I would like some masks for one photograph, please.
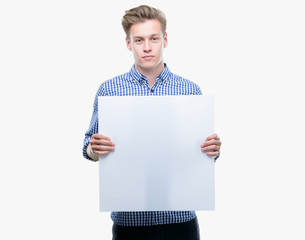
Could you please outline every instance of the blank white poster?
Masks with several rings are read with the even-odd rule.
[[[205,138],[213,133],[213,96],[199,95],[189,96],[131,96],[99,97],[99,133],[109,137],[115,144],[115,150],[106,156],[100,157],[99,162],[100,188],[100,211],[161,211],[184,210],[214,210],[215,200],[214,177],[214,160],[201,151],[200,143],[204,142]]]

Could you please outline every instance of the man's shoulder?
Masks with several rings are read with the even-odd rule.
[[[121,74],[107,80],[102,83],[102,85],[106,85],[117,84],[121,82],[123,82],[130,79],[129,74],[129,72],[128,72]]]
[[[100,96],[113,95],[113,93],[119,91],[119,90],[124,88],[128,85],[130,84],[131,80],[129,72],[127,72],[122,74],[121,74],[107,80],[106,80],[100,84],[97,94],[98,95]]]
[[[197,85],[197,84],[188,79],[176,74],[172,73],[172,80],[178,82],[185,83],[183,84]]]
[[[179,75],[172,73],[170,84],[171,83],[175,85],[178,85],[185,88],[192,89],[198,94],[201,94],[201,90],[199,86],[199,85],[192,81]]]

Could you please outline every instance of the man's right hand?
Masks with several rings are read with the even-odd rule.
[[[109,137],[99,134],[95,134],[91,136],[91,140],[90,142],[93,153],[100,156],[102,155],[106,155],[108,154],[115,149],[114,147],[115,145],[111,140]]]

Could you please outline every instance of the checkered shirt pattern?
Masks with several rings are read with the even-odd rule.
[[[198,85],[186,79],[171,73],[167,65],[165,63],[164,69],[158,76],[156,79],[156,83],[150,88],[146,77],[136,70],[136,69],[134,64],[129,72],[118,76],[104,82],[100,86],[95,97],[92,117],[89,128],[85,134],[85,137],[83,145],[83,156],[90,160],[90,159],[86,152],[86,148],[90,141],[92,135],[98,133],[98,96],[149,96],[172,95],[198,95],[202,94]],[[126,226],[146,226],[177,223],[189,221],[196,217],[195,211],[149,211],[145,212],[112,212],[111,217],[115,224]]]

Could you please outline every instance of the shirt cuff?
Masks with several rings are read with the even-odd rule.
[[[219,151],[217,155],[214,159],[214,162],[216,162],[220,155],[220,153]]]

